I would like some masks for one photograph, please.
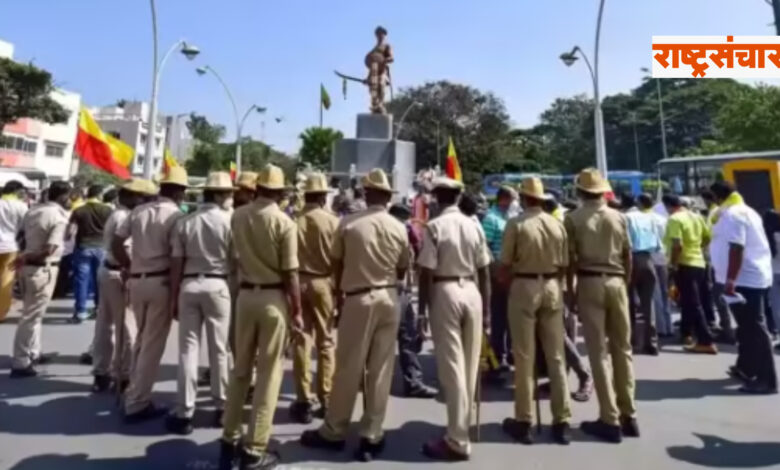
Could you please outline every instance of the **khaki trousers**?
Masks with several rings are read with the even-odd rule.
[[[469,431],[474,404],[476,383],[478,376],[480,355],[482,344],[482,326],[483,316],[481,296],[474,282],[446,282],[434,284],[432,293],[430,318],[434,349],[439,379],[442,386],[447,409],[448,424],[445,440],[459,454],[470,454]]]
[[[125,396],[125,413],[130,414],[141,411],[151,403],[151,394],[157,375],[162,356],[164,352],[172,321],[169,310],[169,302],[170,292],[168,278],[163,276],[145,278],[131,278],[128,283],[129,289],[130,304],[135,316],[138,329],[134,350],[134,359],[131,370],[130,383]]]
[[[564,310],[561,285],[559,279],[531,279],[515,278],[510,289],[508,314],[512,340],[512,347],[515,364],[515,419],[521,422],[533,423],[535,416],[533,401],[535,391],[536,345],[537,332],[544,353],[551,385],[551,408],[554,424],[569,422],[571,415],[564,349]]]
[[[286,345],[288,324],[288,305],[285,293],[281,290],[240,289],[237,301],[235,332],[236,339],[235,366],[231,376],[224,416],[223,440],[235,443],[241,436],[243,406],[251,383],[253,371],[256,367],[256,382],[254,391],[252,412],[245,443],[247,450],[253,453],[264,452],[270,439],[274,414],[277,404],[283,377],[283,352]]]
[[[198,371],[200,352],[201,333],[204,323],[208,348],[211,392],[215,405],[219,409],[223,408],[226,397],[229,371],[228,334],[230,321],[231,299],[227,281],[213,278],[187,278],[182,283],[178,304],[179,334],[179,367],[177,379],[178,387],[177,416],[181,418],[193,418],[197,393]]]
[[[93,345],[94,365],[93,374],[97,376],[111,375],[118,380],[129,380],[133,356],[133,347],[137,333],[136,318],[128,307],[127,300],[127,293],[120,272],[101,268],[98,273],[99,304],[96,317]],[[122,325],[122,331],[116,325]]]
[[[0,323],[4,320],[9,312],[13,299],[13,287],[16,273],[12,268],[17,256],[17,252],[1,253],[0,256]]]
[[[394,371],[396,339],[400,320],[398,295],[395,289],[379,289],[363,294],[346,297],[339,323],[336,356],[336,366],[331,397],[325,420],[319,431],[324,438],[333,441],[344,440],[350,423],[358,391],[363,381],[366,406],[359,428],[360,436],[375,444],[383,439],[383,425]]]
[[[599,401],[600,419],[609,425],[618,425],[620,416],[633,417],[636,413],[634,397],[635,389],[635,382],[632,361],[632,348],[630,342],[630,327],[626,283],[623,277],[593,277],[579,276],[578,281],[577,298],[579,313],[583,326],[583,331],[592,370],[595,387]]]
[[[18,369],[26,368],[30,366],[33,360],[39,357],[41,353],[41,338],[42,320],[53,294],[56,283],[58,272],[58,267],[44,267],[24,266],[21,273],[21,284],[23,299],[22,315],[17,326],[14,341],[12,367]]]
[[[311,366],[311,353],[313,342],[317,347],[317,376],[316,393],[321,405],[327,408],[332,385],[335,349],[333,334],[333,315],[334,307],[332,291],[333,285],[330,278],[313,278],[301,275],[301,294],[304,328],[304,334],[295,339],[293,362],[293,372],[297,398],[297,402],[311,402],[313,398],[311,388],[312,381]]]

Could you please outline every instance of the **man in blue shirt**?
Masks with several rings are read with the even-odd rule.
[[[633,264],[629,292],[630,317],[632,329],[632,344],[646,354],[657,356],[659,352],[656,324],[656,313],[654,307],[653,298],[657,280],[653,255],[661,250],[661,240],[655,227],[655,221],[652,216],[639,210],[632,195],[623,195],[622,202],[627,220],[629,238],[632,249]],[[643,334],[640,341],[637,332],[637,297],[639,301],[639,309],[642,313],[644,321]]]
[[[509,210],[514,198],[512,190],[506,187],[501,187],[497,194],[496,204],[488,211],[483,220],[482,224],[488,246],[491,252],[492,259],[491,266],[491,284],[490,343],[498,361],[500,367],[498,371],[492,371],[497,379],[501,372],[507,371],[511,353],[509,346],[511,342],[509,335],[507,311],[508,293],[507,287],[499,278],[499,273],[503,235],[509,215]]]

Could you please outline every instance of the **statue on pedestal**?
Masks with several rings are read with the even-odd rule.
[[[390,71],[390,65],[394,60],[391,47],[387,40],[387,30],[381,26],[375,29],[376,44],[365,57],[365,64],[368,69],[368,75],[366,79],[361,79],[343,74],[337,71],[336,74],[344,80],[344,92],[346,97],[346,89],[347,81],[356,81],[368,86],[371,100],[370,111],[374,114],[387,114],[385,104],[386,89],[390,87],[391,100],[393,92]]]

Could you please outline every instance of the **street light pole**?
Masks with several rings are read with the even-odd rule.
[[[153,72],[152,91],[148,121],[147,139],[143,167],[143,175],[145,179],[151,179],[153,170],[153,160],[156,137],[158,92],[161,72],[167,60],[174,51],[178,49],[190,60],[194,59],[199,53],[198,48],[188,44],[185,40],[180,40],[171,47],[158,63],[158,38],[155,0],[150,0],[152,19],[153,47]]]
[[[594,93],[594,133],[596,149],[596,165],[598,169],[604,177],[608,177],[608,171],[603,113],[601,104],[599,84],[599,61],[600,39],[602,22],[605,0],[601,0],[599,7],[596,30],[594,62],[592,66],[587,56],[579,46],[575,46],[571,51],[565,53],[560,56],[565,65],[570,66],[578,59],[577,54],[581,56],[585,62],[590,72],[593,83]]]
[[[207,65],[196,69],[197,73],[202,76],[209,72],[215,76],[225,91],[233,110],[236,126],[236,141],[235,160],[237,173],[242,172],[242,131],[245,123],[252,111],[257,110],[258,113],[264,113],[267,109],[253,104],[240,119],[239,117],[238,108],[234,98],[227,84],[217,72],[211,67]]]
[[[638,141],[637,124],[637,117],[636,112],[631,112],[632,120],[634,140],[635,152],[636,165],[637,171],[641,171],[641,163],[639,145]]]
[[[771,0],[771,5],[772,7],[774,12],[775,24],[777,35],[780,35],[780,0]]]

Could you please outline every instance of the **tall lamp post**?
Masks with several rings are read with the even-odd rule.
[[[179,50],[187,59],[192,60],[200,53],[199,49],[183,40],[178,41],[166,52],[161,61],[158,61],[158,37],[155,0],[150,0],[152,19],[153,45],[153,72],[152,91],[149,116],[148,121],[149,126],[146,145],[145,156],[143,166],[143,175],[145,179],[151,179],[153,171],[153,158],[155,146],[155,138],[157,123],[157,110],[158,92],[161,72],[167,60],[174,51]]]
[[[266,108],[254,104],[249,107],[242,117],[239,117],[238,109],[236,103],[230,90],[226,83],[218,73],[214,69],[208,66],[196,68],[196,72],[201,76],[210,73],[214,75],[220,83],[224,89],[233,109],[236,125],[236,147],[235,154],[236,170],[239,174],[242,170],[242,132],[244,124],[251,113],[255,110],[258,114],[262,114],[266,112]]]
[[[605,0],[600,1],[597,21],[594,60],[593,66],[584,52],[579,46],[575,46],[571,51],[561,54],[560,58],[566,66],[570,66],[574,64],[578,58],[578,54],[583,58],[590,72],[593,83],[595,107],[594,112],[594,121],[596,152],[596,161],[597,167],[604,177],[607,177],[608,168],[607,165],[604,123],[599,90],[599,56],[600,36]]]
[[[655,80],[657,88],[657,92],[659,111],[660,122],[662,142],[662,150],[664,159],[668,159],[669,157],[668,153],[667,140],[665,117],[663,105],[663,98],[661,86],[661,80],[656,78]],[[644,67],[639,70],[645,73],[651,73],[649,68]]]

